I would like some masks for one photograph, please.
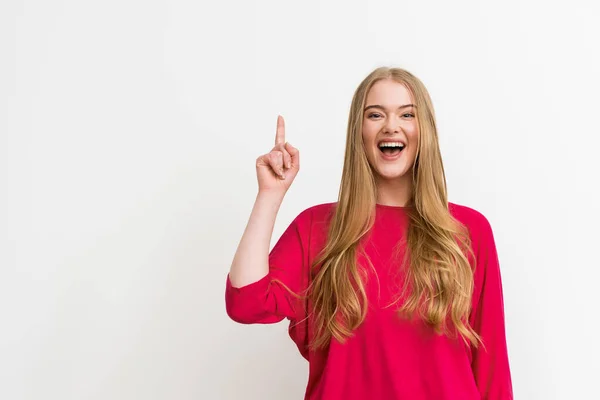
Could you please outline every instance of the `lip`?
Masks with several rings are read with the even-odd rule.
[[[381,157],[383,159],[387,161],[394,161],[400,158],[405,151],[406,149],[406,147],[396,155],[392,156],[388,155],[380,150],[379,147],[377,150]]]
[[[383,160],[388,161],[394,161],[399,159],[406,150],[406,143],[405,141],[398,138],[387,138],[381,140],[377,142],[377,150]],[[379,146],[382,143],[389,143],[392,142],[401,142],[404,147],[397,155],[391,156],[387,155],[386,153],[382,152]]]

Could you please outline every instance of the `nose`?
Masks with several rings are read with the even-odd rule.
[[[400,124],[396,116],[392,114],[386,120],[384,127],[384,133],[399,133],[400,131]]]

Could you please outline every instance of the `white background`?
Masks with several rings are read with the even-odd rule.
[[[273,146],[277,113],[287,118],[287,140],[301,150],[302,168],[279,213],[272,244],[299,212],[312,205],[337,200],[350,99],[358,83],[376,66],[403,66],[423,80],[434,102],[451,201],[478,209],[490,220],[495,233],[503,277],[508,341],[515,395],[519,399],[597,399],[600,350],[598,338],[599,203],[598,122],[600,79],[598,3],[593,1],[480,1],[299,2],[79,0],[33,1],[2,0],[0,12],[0,399],[29,399],[302,399],[309,369],[287,334],[287,324],[245,326],[227,319],[224,306],[225,278],[254,201],[257,189],[254,161]]]

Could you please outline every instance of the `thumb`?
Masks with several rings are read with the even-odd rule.
[[[288,142],[285,143],[285,148],[288,152],[290,155],[292,159],[292,166],[298,168],[300,164],[299,155],[299,150],[293,146]]]

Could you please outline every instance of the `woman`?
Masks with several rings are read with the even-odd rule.
[[[343,172],[338,202],[315,205],[301,212],[292,222],[269,253],[270,240],[278,208],[300,168],[299,151],[285,141],[284,121],[278,116],[275,146],[269,153],[259,157],[256,162],[259,190],[251,216],[236,253],[226,283],[226,306],[229,317],[240,323],[275,323],[287,317],[290,321],[289,334],[309,363],[309,377],[305,399],[507,400],[513,398],[505,332],[501,277],[492,229],[484,216],[472,208],[448,202],[444,170],[440,153],[433,106],[428,93],[421,81],[405,69],[381,67],[375,70],[364,79],[354,94],[349,117]]]

